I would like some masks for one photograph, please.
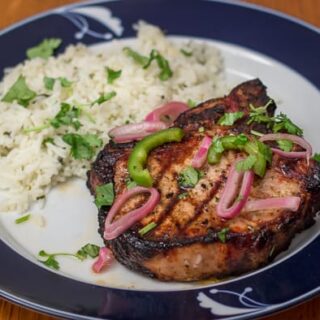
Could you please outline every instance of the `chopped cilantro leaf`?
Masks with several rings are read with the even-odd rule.
[[[42,143],[44,145],[46,145],[48,143],[54,144],[54,139],[52,137],[48,137],[44,139]]]
[[[187,57],[191,57],[193,55],[192,51],[188,51],[182,48],[181,47],[180,52]]]
[[[35,58],[38,57],[46,59],[53,55],[54,51],[61,45],[62,40],[57,38],[52,38],[50,39],[45,39],[39,44],[38,45],[27,50],[26,54],[29,59]]]
[[[131,189],[137,186],[137,183],[134,181],[129,178],[131,177],[128,177],[125,181],[127,189]]]
[[[105,93],[100,95],[100,97],[94,101],[93,101],[91,105],[97,104],[99,105],[107,101],[112,99],[112,98],[116,96],[116,92],[114,91],[110,91],[112,92]]]
[[[193,108],[197,106],[197,104],[194,100],[190,99],[188,99],[187,104],[190,108]]]
[[[289,140],[278,140],[277,142],[280,149],[286,152],[290,152],[292,150],[293,146],[293,142]]]
[[[54,255],[50,255],[52,256],[47,256],[49,257],[45,260],[40,262],[42,262],[45,265],[53,269],[58,270],[59,270],[60,266],[58,261],[56,260]]]
[[[180,172],[182,173],[179,174],[178,181],[180,186],[187,188],[193,188],[198,182],[200,178],[200,172],[192,167],[190,165]]]
[[[285,114],[281,113],[275,117],[275,122],[273,126],[273,132],[285,131],[289,133],[290,134],[301,136],[303,135],[303,130],[293,123]]]
[[[100,247],[96,245],[88,243],[79,250],[77,251],[76,256],[78,258],[82,261],[89,257],[94,258],[96,258],[99,254]]]
[[[178,195],[178,199],[186,199],[188,197],[188,193],[186,192],[184,192]]]
[[[73,107],[70,105],[66,103],[61,103],[61,108],[57,115],[52,119],[51,118],[50,123],[54,128],[58,128],[63,125],[70,125],[74,127],[77,131],[80,128],[81,124],[77,119],[80,116],[81,112],[79,108]]]
[[[229,232],[229,228],[225,228],[221,229],[218,233],[217,232],[218,238],[222,243],[225,243],[227,239],[226,240],[227,236],[228,232]]]
[[[53,269],[58,270],[59,270],[60,266],[58,262],[55,257],[60,254],[50,254],[46,252],[43,250],[41,250],[38,254],[39,256],[43,258],[48,258],[45,260],[40,260],[43,264]],[[64,253],[63,255],[65,255]]]
[[[101,208],[103,206],[111,206],[114,200],[114,188],[112,183],[108,183],[97,187],[96,189],[96,193],[95,204],[96,204],[98,208]]]
[[[28,215],[25,215],[21,217],[16,219],[15,222],[16,224],[20,224],[29,220],[31,216],[31,214],[26,214]]]
[[[313,157],[313,159],[319,163],[320,163],[320,153],[315,153]]]
[[[44,77],[44,84],[45,88],[49,90],[53,90],[54,84],[55,83],[55,79],[50,77]]]
[[[58,80],[59,80],[62,87],[67,88],[71,86],[72,84],[73,83],[66,78],[64,77],[59,77]]]
[[[236,166],[236,170],[240,172],[246,171],[252,169],[257,160],[257,157],[254,155],[249,155],[247,158],[242,160],[238,162]]]
[[[267,109],[269,105],[273,103],[273,100],[269,100],[266,105],[258,107],[255,106],[251,104],[249,104],[250,111],[249,115],[249,119],[246,123],[250,125],[254,122],[259,123],[264,123],[268,125],[272,124],[273,122],[273,118],[268,115],[268,111]]]
[[[243,112],[234,112],[232,113],[226,113],[219,119],[218,124],[220,125],[229,126],[233,125],[236,121],[242,118],[244,114]]]
[[[172,77],[173,73],[170,67],[168,60],[163,57],[157,50],[153,49],[150,54],[148,61],[144,66],[143,68],[146,69],[150,66],[153,60],[155,60],[157,63],[160,70],[160,72],[159,76],[160,80],[165,81]]]
[[[26,83],[25,77],[21,75],[20,75],[16,82],[10,88],[2,99],[2,101],[12,103],[10,102],[16,101],[21,105],[24,107],[28,106],[30,101],[36,97],[36,93],[29,88]]]
[[[115,80],[121,76],[122,70],[114,70],[108,67],[107,66],[106,71],[108,84],[112,84]]]
[[[102,140],[95,135],[93,134],[88,134],[82,135],[71,133],[63,135],[63,141],[71,146],[71,155],[76,159],[84,159],[89,160],[95,155],[97,147],[101,147],[102,143]]]
[[[66,78],[64,77],[53,78],[49,77],[44,77],[44,82],[45,88],[49,90],[53,90],[54,85],[56,80],[59,80],[62,87],[65,88],[69,88],[72,84],[73,83]]]
[[[141,235],[139,236],[143,236],[155,228],[158,225],[154,222],[150,222],[152,223],[147,224],[145,227],[142,228],[137,232]]]
[[[134,61],[142,66],[144,66],[148,63],[149,59],[149,58],[140,54],[129,47],[124,47],[123,50],[126,55],[134,60]]]

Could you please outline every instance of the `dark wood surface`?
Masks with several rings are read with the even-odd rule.
[[[29,16],[52,8],[77,1],[73,0],[0,0],[0,12],[2,13],[0,21],[0,29]],[[253,3],[278,10],[299,18],[316,26],[320,27],[320,0],[248,0],[247,2]],[[275,315],[264,318],[266,320],[320,320],[320,296],[300,305],[284,311]],[[0,300],[0,320],[51,320],[56,319],[15,305],[4,300]]]

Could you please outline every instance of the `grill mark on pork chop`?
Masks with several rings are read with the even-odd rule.
[[[195,209],[194,214],[194,216],[185,224],[184,229],[185,230],[193,223],[194,223],[196,219],[198,219],[199,216],[203,214],[203,211],[208,204],[216,194],[219,190],[224,179],[225,174],[223,172],[221,175],[221,179],[220,179],[217,181],[215,181],[214,185],[210,190],[208,195],[205,200],[200,203]]]
[[[155,180],[155,185],[161,193],[161,201],[156,207],[154,211],[117,238],[106,243],[112,250],[117,260],[129,268],[163,280],[172,280],[185,281],[196,280],[212,276],[221,277],[239,274],[262,266],[272,259],[275,255],[288,247],[294,234],[312,225],[315,213],[320,209],[320,167],[312,159],[308,168],[305,160],[282,159],[274,155],[273,162],[264,179],[256,178],[250,195],[252,199],[280,196],[297,195],[301,197],[301,204],[297,213],[282,209],[257,212],[242,212],[236,218],[226,221],[216,215],[216,205],[226,180],[227,170],[240,154],[231,150],[224,154],[219,165],[211,166],[205,165],[203,169],[207,174],[195,188],[188,190],[189,199],[178,199],[181,190],[177,184],[177,177],[182,168],[189,164],[202,139],[197,129],[202,125],[207,129],[206,134],[217,136],[233,133],[248,133],[252,128],[261,132],[268,132],[266,125],[247,126],[247,118],[240,119],[235,126],[223,127],[215,124],[224,112],[233,112],[241,110],[248,114],[248,105],[263,106],[270,100],[262,83],[257,79],[242,84],[233,89],[228,97],[210,100],[180,115],[174,124],[183,128],[186,136],[181,143],[163,145],[150,153],[147,166]],[[103,183],[115,182],[116,197],[125,190],[124,182],[128,174],[126,167],[128,156],[135,143],[124,145],[109,144],[100,153],[88,176],[88,185],[93,193],[96,186]],[[143,204],[146,195],[140,195],[126,202],[116,218]],[[103,235],[105,218],[109,207],[103,207],[99,212],[99,232]],[[158,226],[142,237],[138,233],[139,229],[154,220]],[[226,243],[220,243],[217,233],[224,227],[229,228]],[[272,103],[268,108],[269,115],[273,115],[276,104]],[[191,210],[182,210],[179,206],[186,202]],[[273,253],[270,257],[270,250],[274,247]]]

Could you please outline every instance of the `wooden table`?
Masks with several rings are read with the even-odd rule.
[[[2,12],[0,23],[0,29],[1,29],[17,21],[34,14],[48,9],[73,2],[78,2],[75,0],[0,0],[0,12]],[[315,25],[320,27],[320,0],[248,0],[247,2],[259,4],[268,7],[276,9],[297,17]],[[298,320],[320,320],[320,296],[301,305],[275,315],[263,319],[267,320],[279,320],[283,319]],[[0,320],[52,320],[56,318],[43,315],[17,306],[0,299]]]

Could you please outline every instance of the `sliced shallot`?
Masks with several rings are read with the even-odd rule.
[[[164,105],[157,108],[151,112],[145,117],[145,121],[163,121],[170,124],[183,112],[189,109],[188,105],[184,103],[175,101],[170,102]]]
[[[110,266],[113,261],[114,260],[113,255],[110,249],[109,249],[105,247],[99,249],[99,256],[92,266],[92,270],[96,273],[98,273],[106,266]]]
[[[283,157],[290,158],[306,158],[308,163],[310,158],[312,154],[312,146],[304,139],[298,136],[289,134],[282,133],[278,133],[276,134],[269,134],[263,135],[260,139],[261,142],[267,141],[284,140],[288,140],[300,146],[306,150],[304,151],[298,151],[288,152],[275,148],[271,148],[273,152]]]
[[[199,149],[194,157],[192,161],[192,167],[197,168],[201,168],[205,161],[207,157],[208,150],[212,142],[212,138],[208,136],[205,136],[202,141],[200,145]]]
[[[153,210],[158,203],[160,199],[160,195],[156,188],[147,188],[138,186],[133,188],[126,191],[117,198],[110,210],[105,221],[104,240],[110,240],[114,239],[120,235],[128,229],[135,223],[143,218],[149,213]],[[127,200],[133,196],[141,193],[150,193],[150,197],[148,199],[145,204],[138,208],[131,211],[113,222],[111,222],[116,214]]]
[[[286,209],[290,210],[294,212],[297,211],[300,205],[301,200],[299,197],[293,196],[289,196],[287,197],[279,197],[263,199],[246,201],[247,202],[244,208],[245,211],[255,211],[269,209]]]
[[[113,141],[117,143],[121,143],[130,142],[135,140],[139,140],[152,133],[157,131],[162,130],[167,128],[167,126],[164,122],[160,121],[145,121],[138,123],[125,125],[116,127],[109,131],[109,135],[113,140]]]
[[[230,219],[238,215],[246,204],[253,182],[254,178],[254,174],[252,170],[250,170],[243,172],[237,172],[236,167],[237,163],[242,160],[238,160],[231,166],[227,181],[217,206],[217,215],[225,219]],[[238,193],[240,182],[241,184],[240,190]]]

